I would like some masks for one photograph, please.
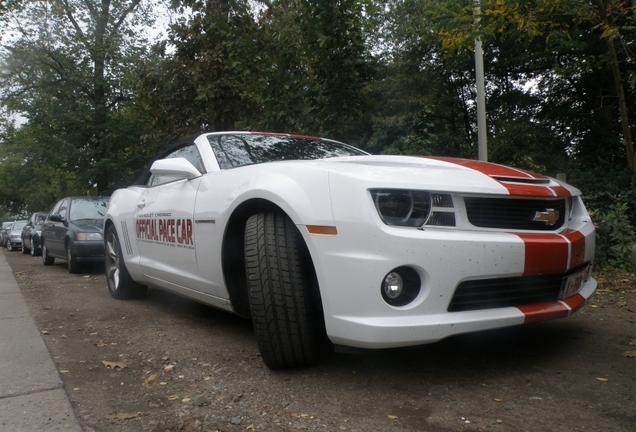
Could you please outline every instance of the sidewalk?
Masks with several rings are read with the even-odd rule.
[[[12,272],[5,258],[4,251],[0,251],[0,430],[16,432],[49,431],[82,431],[64,390],[62,381],[51,357],[30,313]]]

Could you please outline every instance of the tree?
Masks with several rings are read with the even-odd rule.
[[[18,37],[4,41],[0,77],[3,83],[0,102],[8,111],[22,113],[34,127],[42,151],[51,153],[51,165],[67,172],[77,171],[88,189],[95,193],[108,193],[120,184],[122,178],[129,177],[133,166],[138,163],[126,150],[133,146],[137,137],[127,134],[141,122],[121,114],[131,102],[135,84],[133,72],[136,63],[144,53],[144,38],[140,36],[139,25],[148,22],[150,2],[142,4],[142,0],[51,0],[30,2],[22,13],[16,13],[9,22]],[[50,152],[50,145],[56,146],[55,152]]]
[[[261,124],[264,128],[272,130],[288,130],[342,139],[359,145],[364,144],[369,134],[369,110],[366,86],[373,79],[375,71],[374,59],[367,44],[366,35],[372,25],[371,16],[375,13],[374,2],[361,0],[278,0],[270,2],[260,22],[265,34],[267,60],[265,96],[263,101],[264,119]]]
[[[625,159],[632,186],[636,191],[636,174],[629,116],[636,111],[635,101],[629,98],[634,89],[634,67],[631,52],[634,43],[633,30],[635,8],[633,2],[614,0],[535,0],[530,2],[517,0],[490,0],[482,2],[480,19],[475,21],[474,2],[449,0],[444,7],[438,8],[441,26],[439,33],[446,49],[461,50],[469,46],[476,36],[484,38],[492,49],[498,50],[508,42],[524,49],[525,62],[517,56],[498,56],[499,61],[510,66],[510,58],[523,68],[516,68],[527,79],[532,79],[542,91],[542,99],[536,119],[551,121],[555,132],[560,133],[570,162],[577,162],[576,172],[596,171],[607,179],[607,173],[617,172],[616,160]]]
[[[152,114],[158,142],[204,131],[232,130],[255,121],[260,114],[261,106],[259,95],[263,83],[262,54],[259,31],[248,2],[244,0],[208,0],[204,2],[190,1],[175,2],[181,7],[189,7],[192,13],[169,26],[168,39],[154,46],[154,56],[146,61],[141,71],[144,87],[138,95],[140,104]]]

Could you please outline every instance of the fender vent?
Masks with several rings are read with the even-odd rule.
[[[133,252],[126,223],[122,221],[121,224],[122,234],[126,251],[128,255],[132,255]],[[108,253],[107,250],[106,253]]]

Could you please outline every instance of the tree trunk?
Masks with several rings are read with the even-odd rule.
[[[608,47],[608,53],[610,62],[612,69],[618,100],[623,136],[627,158],[628,166],[630,173],[632,188],[636,193],[636,172],[634,162],[634,149],[629,119],[627,104],[624,91],[623,81],[616,49],[613,38],[611,36],[606,39]],[[600,16],[607,29],[611,24],[609,21],[610,15],[604,2],[600,0],[598,2]]]

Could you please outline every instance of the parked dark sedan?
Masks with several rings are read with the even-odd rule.
[[[32,214],[22,231],[22,250],[23,254],[29,253],[33,256],[37,256],[41,254],[41,243],[40,239],[42,226],[44,223],[48,214],[47,212],[37,212]]]
[[[78,273],[81,268],[81,263],[90,262],[104,262],[103,221],[108,203],[109,197],[101,196],[87,196],[85,197],[68,197],[61,200],[56,204],[48,215],[42,227],[41,239],[42,243],[42,260],[44,265],[53,265],[56,257],[66,260],[69,273]]]

